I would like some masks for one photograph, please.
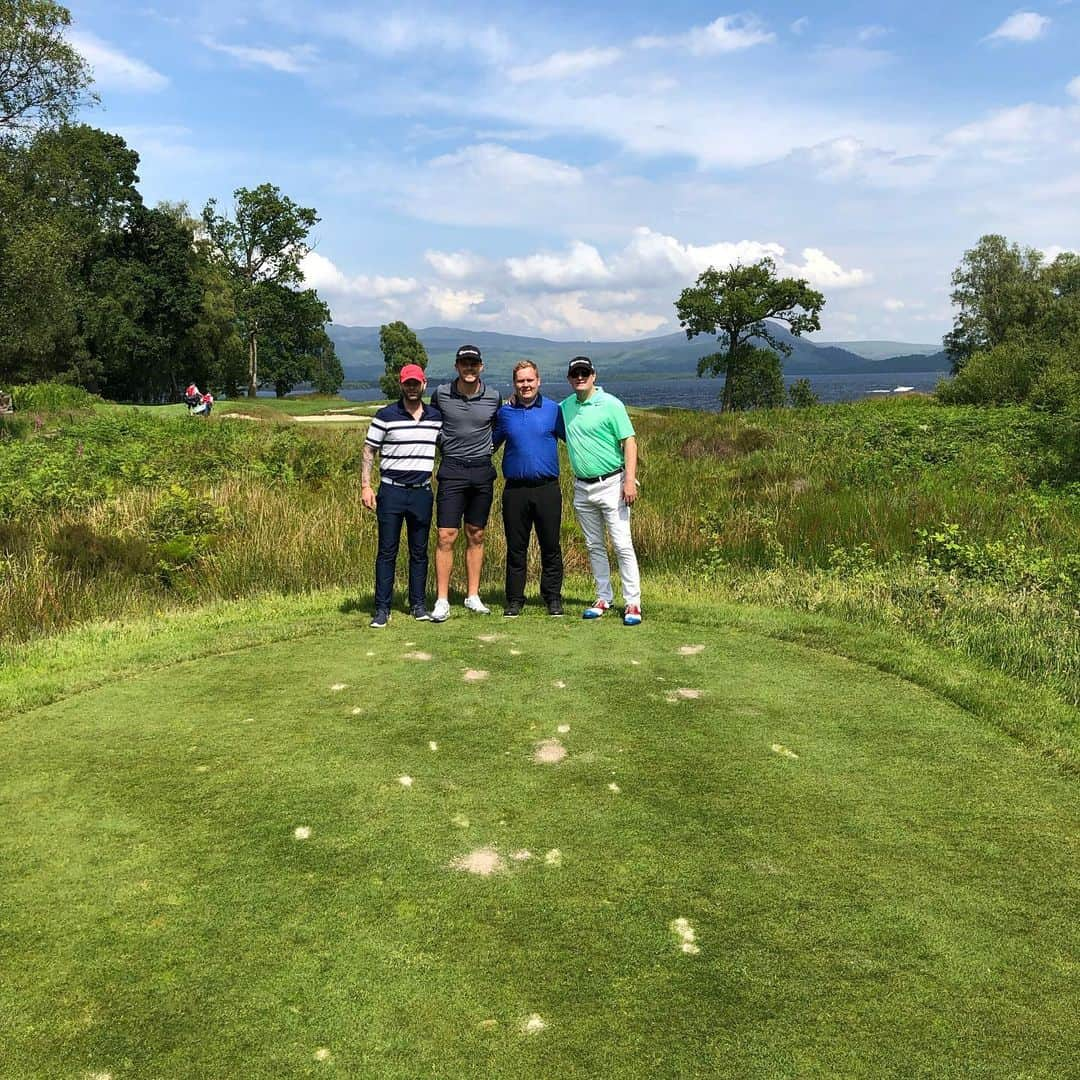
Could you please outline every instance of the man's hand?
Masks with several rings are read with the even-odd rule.
[[[367,509],[374,510],[376,506],[376,496],[374,491],[370,484],[365,484],[362,488],[361,500],[363,504]]]
[[[623,501],[628,505],[632,505],[635,501],[638,495],[636,481],[632,480],[628,480],[623,483],[622,494]]]

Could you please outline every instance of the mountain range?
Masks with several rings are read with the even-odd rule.
[[[600,372],[623,376],[695,374],[698,359],[720,348],[714,338],[699,337],[689,341],[682,332],[624,342],[559,342],[546,339],[449,327],[430,327],[415,331],[429,354],[429,369],[434,377],[450,376],[457,347],[467,342],[482,350],[487,376],[507,380],[515,363],[524,357],[535,361],[543,373],[561,370],[576,355],[590,356]],[[795,337],[778,324],[769,324],[776,337],[792,347],[791,355],[784,360],[784,374],[790,378],[810,375],[891,372],[944,371],[950,367],[946,355],[934,346],[876,341],[815,344],[804,337]],[[327,327],[348,380],[373,380],[383,373],[384,364],[379,344],[379,328],[331,324]]]

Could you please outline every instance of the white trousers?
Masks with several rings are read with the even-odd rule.
[[[630,507],[620,498],[625,475],[621,472],[606,480],[587,485],[575,479],[573,505],[576,517],[584,535],[597,591],[597,598],[613,604],[614,596],[605,535],[605,528],[616,555],[625,605],[641,606],[640,575],[630,530]]]

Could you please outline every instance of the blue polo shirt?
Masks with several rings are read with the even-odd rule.
[[[559,471],[557,440],[565,437],[562,413],[557,403],[539,394],[531,406],[519,405],[514,397],[500,407],[496,415],[493,439],[495,448],[505,444],[502,462],[503,475],[506,480],[527,480],[558,479]]]

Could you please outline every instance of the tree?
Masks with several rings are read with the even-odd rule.
[[[80,105],[94,98],[86,92],[91,82],[91,72],[86,62],[63,36],[71,21],[69,10],[51,0],[0,0],[0,133],[51,126],[69,119]]]
[[[1032,248],[1023,248],[1000,235],[991,234],[982,236],[974,248],[965,252],[960,264],[952,275],[952,303],[959,308],[952,330],[944,337],[945,350],[949,354],[953,375],[960,372],[975,352],[991,350],[1004,343],[1010,334],[1033,333],[1051,305],[1051,288],[1041,272],[1043,260],[1042,253]]]
[[[808,379],[804,377],[797,380],[788,387],[788,396],[790,404],[793,408],[803,408],[810,407],[820,404],[820,399],[814,391]]]
[[[396,398],[401,394],[399,378],[401,369],[407,364],[416,364],[425,370],[429,361],[425,348],[416,335],[402,320],[380,326],[380,347],[384,356],[385,372],[380,378],[380,386],[384,394],[389,398]]]
[[[241,187],[234,192],[234,211],[232,219],[216,213],[216,200],[210,199],[203,210],[203,222],[214,256],[227,268],[237,287],[237,311],[243,323],[248,347],[247,395],[255,397],[259,382],[259,309],[273,303],[272,299],[259,297],[260,287],[265,285],[286,286],[302,283],[304,277],[299,263],[310,250],[307,235],[319,219],[314,209],[299,206],[274,185],[265,183],[252,190]]]
[[[770,257],[749,265],[734,265],[725,270],[709,267],[698,278],[695,286],[684,289],[675,304],[680,322],[690,340],[701,333],[716,334],[723,350],[698,361],[698,375],[725,375],[721,411],[735,408],[736,389],[744,368],[761,370],[760,348],[750,345],[750,339],[764,340],[776,354],[789,355],[792,347],[776,338],[766,320],[784,323],[794,336],[820,328],[819,314],[825,302],[822,294],[810,288],[806,279],[777,278],[775,264]]]
[[[262,385],[272,385],[278,397],[283,397],[302,382],[314,381],[317,375],[321,385],[325,386],[333,380],[335,366],[340,369],[333,346],[324,328],[329,318],[329,310],[315,290],[296,290],[272,283],[263,283],[257,291],[257,313],[263,343],[260,380]],[[339,389],[341,382],[340,378],[331,390]]]

